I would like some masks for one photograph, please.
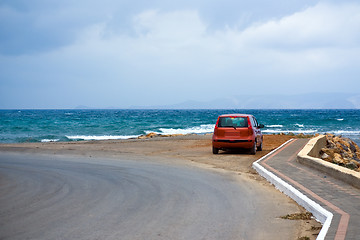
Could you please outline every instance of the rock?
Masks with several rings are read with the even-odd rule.
[[[355,146],[356,145],[352,140],[350,143],[350,149],[353,153],[357,152],[357,150]]]
[[[340,153],[341,157],[345,159],[345,158],[349,158],[352,159],[353,157],[352,153],[351,152],[349,153],[350,152],[341,151]]]
[[[170,135],[166,135],[169,137],[175,137],[180,136],[184,136],[184,134],[172,134]]]
[[[326,133],[326,138],[334,138],[335,136],[335,135],[330,133]]]
[[[339,142],[335,142],[337,148],[338,148],[342,151],[347,151],[347,147],[341,143]]]
[[[325,159],[330,157],[328,154],[324,152],[321,156],[321,159]]]
[[[140,139],[145,139],[157,137],[169,137],[184,136],[184,134],[177,134],[163,135],[152,132],[150,133],[149,133],[146,135],[142,135],[137,138]]]
[[[334,142],[333,137],[334,139],[333,135],[329,134],[330,135],[326,135],[327,145],[325,145],[329,148],[335,148],[336,146],[336,144]]]
[[[349,161],[353,163],[358,167],[356,168],[360,168],[360,162],[352,159],[352,160]]]
[[[344,159],[343,159],[339,153],[334,153],[334,155],[333,162],[340,165],[344,165],[345,163]]]
[[[162,136],[156,133],[152,132],[146,135],[142,135],[136,138],[139,139],[144,139],[156,137],[160,136]]]
[[[332,162],[332,157],[325,152],[321,155],[321,159],[326,160],[324,161]]]
[[[335,153],[340,153],[340,150],[336,148],[329,148],[325,147],[327,148],[323,148],[322,147],[321,152],[328,154],[328,155],[333,157]]]
[[[157,136],[160,135],[153,132],[152,132],[148,134],[147,133],[146,138],[152,138]]]
[[[328,141],[327,145],[325,145],[329,148],[336,148],[336,144],[332,141]]]
[[[342,146],[344,149],[344,150],[348,151],[350,148],[350,146],[349,139],[340,139],[339,142]]]
[[[349,158],[343,158],[344,164],[346,164],[351,163],[349,162],[353,159]]]
[[[356,164],[353,162],[348,162],[350,163],[346,163],[345,166],[346,167],[353,170],[358,168],[357,164]]]

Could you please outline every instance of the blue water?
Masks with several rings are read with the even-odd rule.
[[[301,133],[312,134],[329,132],[351,138],[359,144],[360,140],[360,110],[0,110],[0,143],[36,142],[63,141],[97,140],[108,139],[126,139],[153,132],[161,134],[188,134],[192,133],[199,134],[212,133],[218,115],[228,113],[243,113],[252,114],[266,127],[262,130],[264,134],[293,133],[297,134]]]

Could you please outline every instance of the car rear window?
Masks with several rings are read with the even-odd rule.
[[[221,117],[219,118],[218,127],[248,127],[248,124],[247,117]]]

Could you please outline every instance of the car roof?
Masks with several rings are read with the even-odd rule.
[[[218,116],[221,117],[249,117],[253,115],[248,114],[240,114],[236,113],[234,114],[225,114]]]

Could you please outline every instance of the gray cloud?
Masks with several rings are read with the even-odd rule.
[[[236,1],[230,0],[220,1],[207,1],[203,0],[193,1],[188,0],[184,1],[167,1],[163,0],[153,1],[142,0],[134,1],[127,0],[123,1],[109,0],[100,1],[88,0],[71,1],[71,0],[58,1],[36,0],[31,1],[23,0],[5,0],[0,3],[0,53],[10,55],[33,54],[50,50],[72,44],[77,37],[77,33],[87,27],[100,22],[106,22],[108,27],[111,32],[128,34],[132,34],[131,20],[133,16],[148,9],[155,9],[166,12],[196,9],[201,17],[208,23],[209,27],[216,29],[222,29],[225,25],[232,26],[245,27],[253,22],[281,16],[296,11],[300,7],[307,3],[302,2],[301,5],[296,1],[283,0],[275,6],[270,5],[267,1],[263,0],[249,1]],[[313,1],[308,0],[308,5]]]
[[[306,2],[302,5],[286,3],[281,7],[268,5],[268,1],[255,1],[253,5],[240,1],[225,1],[220,5],[214,1],[188,1],[172,4],[167,1],[108,1],[64,1],[45,4],[41,1],[12,2],[0,5],[1,30],[0,47],[0,108],[62,108],[86,105],[95,107],[172,104],[190,99],[202,101],[248,93],[264,94],[269,92],[296,93],[323,92],[352,92],[360,87],[357,77],[359,73],[359,51],[360,5],[356,3],[319,3],[313,6]]]

